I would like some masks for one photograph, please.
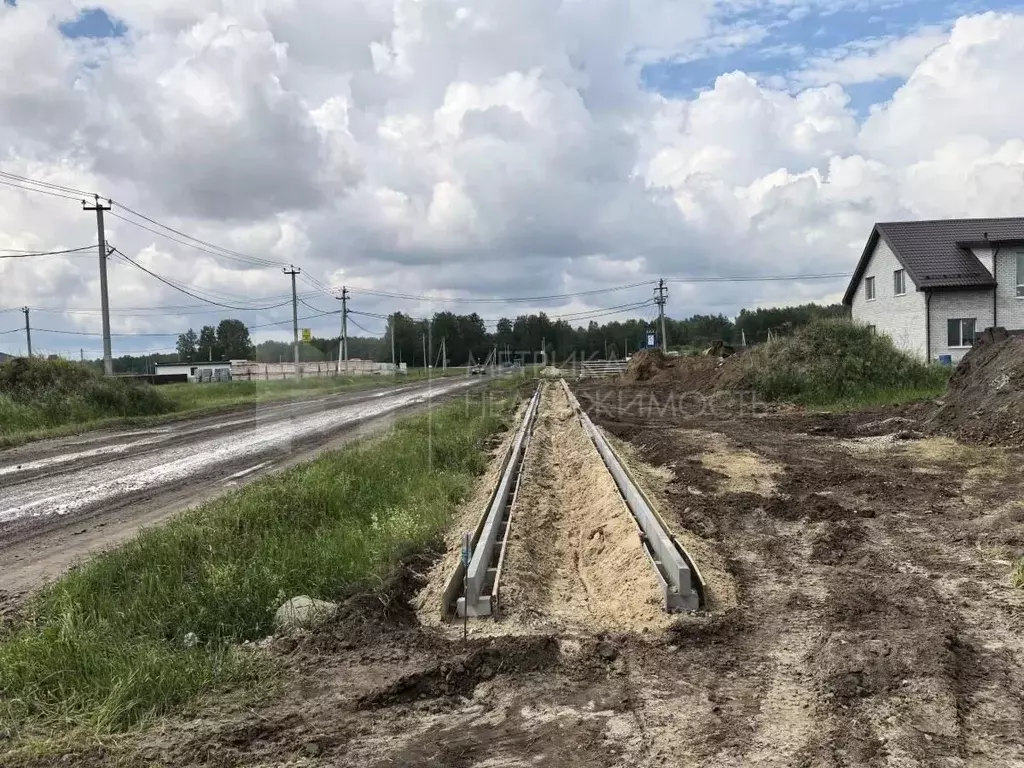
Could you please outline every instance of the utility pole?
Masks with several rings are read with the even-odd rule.
[[[395,351],[396,347],[395,342],[395,327],[394,314],[392,314],[389,319],[391,342],[391,349],[392,365],[394,369],[396,364],[395,355]]]
[[[32,354],[31,335],[29,313],[30,312],[29,307],[25,306],[23,310],[25,317],[25,323],[27,346],[27,355],[31,360]]]
[[[347,372],[347,362],[348,358],[347,351],[347,304],[348,294],[347,287],[343,286],[340,297],[336,297],[342,302],[341,325],[341,335],[339,339],[339,364],[338,368],[339,376],[341,375],[341,366],[343,360],[346,364],[346,374]]]
[[[441,350],[442,364],[442,371],[446,371],[447,365],[446,337],[443,337],[442,340]]]
[[[427,345],[426,334],[422,334],[423,357],[425,370],[428,367],[427,350]]]
[[[296,268],[292,265],[287,269],[282,268],[283,273],[291,276],[293,313],[294,354],[294,360],[296,368],[296,374],[298,374],[298,368],[300,359],[299,350],[299,338],[297,310],[296,275],[301,273],[301,269]]]
[[[106,260],[108,255],[106,249],[103,212],[111,209],[110,202],[105,206],[100,203],[99,195],[94,195],[94,205],[88,207],[83,200],[83,210],[96,212],[97,224],[101,303],[104,361],[104,371],[107,376],[113,375],[113,370],[110,329],[109,304]]]
[[[542,336],[542,345],[541,343],[542,348],[541,353],[542,351],[542,364],[546,367],[547,363],[546,352],[546,338]]]
[[[664,279],[660,279],[656,291],[655,302],[659,308],[661,339],[661,348],[663,353],[667,353],[667,340],[666,335],[664,310],[667,299],[667,290]]]

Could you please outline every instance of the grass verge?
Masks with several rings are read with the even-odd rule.
[[[1024,558],[1017,558],[1014,562],[1010,577],[1012,586],[1019,589],[1024,589]]]
[[[171,711],[206,690],[258,680],[260,671],[249,655],[235,651],[240,641],[263,637],[271,631],[274,611],[287,598],[302,594],[336,601],[384,576],[398,559],[439,539],[455,507],[487,464],[487,438],[504,427],[513,402],[484,393],[399,422],[391,432],[261,481],[186,514],[73,571],[35,598],[21,623],[0,635],[0,729],[13,734],[21,745],[72,735],[96,737],[124,730]],[[186,648],[185,635],[196,634],[198,646]],[[515,381],[496,385],[510,392]]]
[[[270,402],[297,400],[338,393],[404,385],[427,380],[426,371],[416,369],[401,377],[360,376],[336,378],[317,378],[277,381],[243,381],[203,384],[174,384],[155,387],[119,379],[106,379],[63,361],[33,361],[31,366],[57,366],[54,378],[71,380],[44,387],[20,386],[16,392],[0,380],[0,450],[36,440],[71,435],[104,428],[139,428],[153,426],[182,418],[222,412]],[[106,390],[129,393],[123,400],[106,394],[97,401],[83,396],[82,390],[99,391]],[[431,371],[431,377],[465,375],[461,369],[447,372]],[[136,407],[128,397],[138,396],[147,407]],[[0,367],[0,373],[7,372],[11,361]]]

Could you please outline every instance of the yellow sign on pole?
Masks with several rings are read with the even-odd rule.
[[[311,329],[307,328],[302,328],[302,340],[305,342],[310,342],[312,337]]]

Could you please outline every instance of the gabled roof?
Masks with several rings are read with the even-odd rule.
[[[987,218],[877,223],[873,229],[843,299],[844,304],[850,304],[879,238],[883,239],[906,270],[919,290],[993,287],[995,283],[989,270],[979,261],[970,248],[1003,245],[1024,244],[1024,218]]]

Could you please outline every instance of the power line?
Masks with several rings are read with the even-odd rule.
[[[665,278],[666,282],[700,283],[713,282],[750,282],[773,281],[791,281],[848,278],[850,273],[827,273],[825,274],[788,275],[746,276],[710,276]]]
[[[228,253],[213,250],[175,237],[114,213],[110,211],[110,215],[131,225],[139,228],[182,245],[189,247],[212,256],[230,259],[239,262],[248,264],[251,266],[268,267],[277,265],[272,263],[264,263],[249,259],[241,258]]]
[[[94,249],[97,245],[89,245],[76,248],[48,251],[25,251],[17,249],[0,249],[9,253],[0,254],[0,259],[9,258],[23,258],[39,256],[61,255],[66,254],[73,254]]]
[[[292,323],[291,318],[286,320],[258,325],[246,326],[251,330],[268,327],[286,325]],[[297,318],[300,321],[314,319],[325,316],[340,314],[340,310],[332,312],[322,312],[316,315],[305,316]]]
[[[156,220],[115,201],[110,201],[113,205],[156,226],[192,241],[215,251],[215,255],[220,255],[240,261],[264,267],[270,267],[283,266],[284,262],[276,262],[229,249],[188,234]],[[122,220],[146,230],[183,244],[188,244],[140,224],[117,214],[111,214]],[[191,245],[210,254],[211,251]]]
[[[80,202],[80,198],[75,197],[61,193],[43,189],[39,189],[15,183],[4,179],[0,179],[0,184],[9,187],[51,196]]]
[[[4,335],[14,333],[16,333],[25,330],[22,328],[15,328],[13,329],[4,331],[0,331],[0,335]]]
[[[386,331],[377,333],[371,331],[367,329],[350,317],[349,321],[358,328],[366,333],[370,334],[373,336],[381,336],[385,335]],[[348,313],[351,314],[351,309]]]
[[[652,285],[655,281],[644,281],[631,284],[556,295],[521,297],[443,297],[416,295],[383,291],[365,288],[358,288],[350,289],[354,292],[377,296],[415,301],[445,303],[524,303],[559,300],[614,292]]]
[[[305,306],[315,311],[327,314],[336,314],[340,313],[340,310],[334,311],[327,311],[320,308],[312,305],[300,298],[299,301],[301,303]]]
[[[93,193],[67,186],[39,180],[5,171],[0,171],[0,177],[5,177],[10,179],[60,191],[79,196],[92,197]]]
[[[103,336],[103,332],[92,332],[72,331],[33,327],[31,331],[65,335],[88,336],[92,337]],[[175,337],[179,335],[178,333],[111,333],[110,336],[131,337]]]
[[[212,305],[234,310],[244,311],[249,309],[256,310],[258,308],[251,307],[240,307],[214,301],[197,294],[189,291],[181,287],[170,280],[146,268],[128,257],[116,248],[112,250],[128,263],[132,265],[163,283],[186,295]],[[278,308],[288,304],[291,302],[284,302],[275,305],[259,308],[258,309],[262,311]]]

